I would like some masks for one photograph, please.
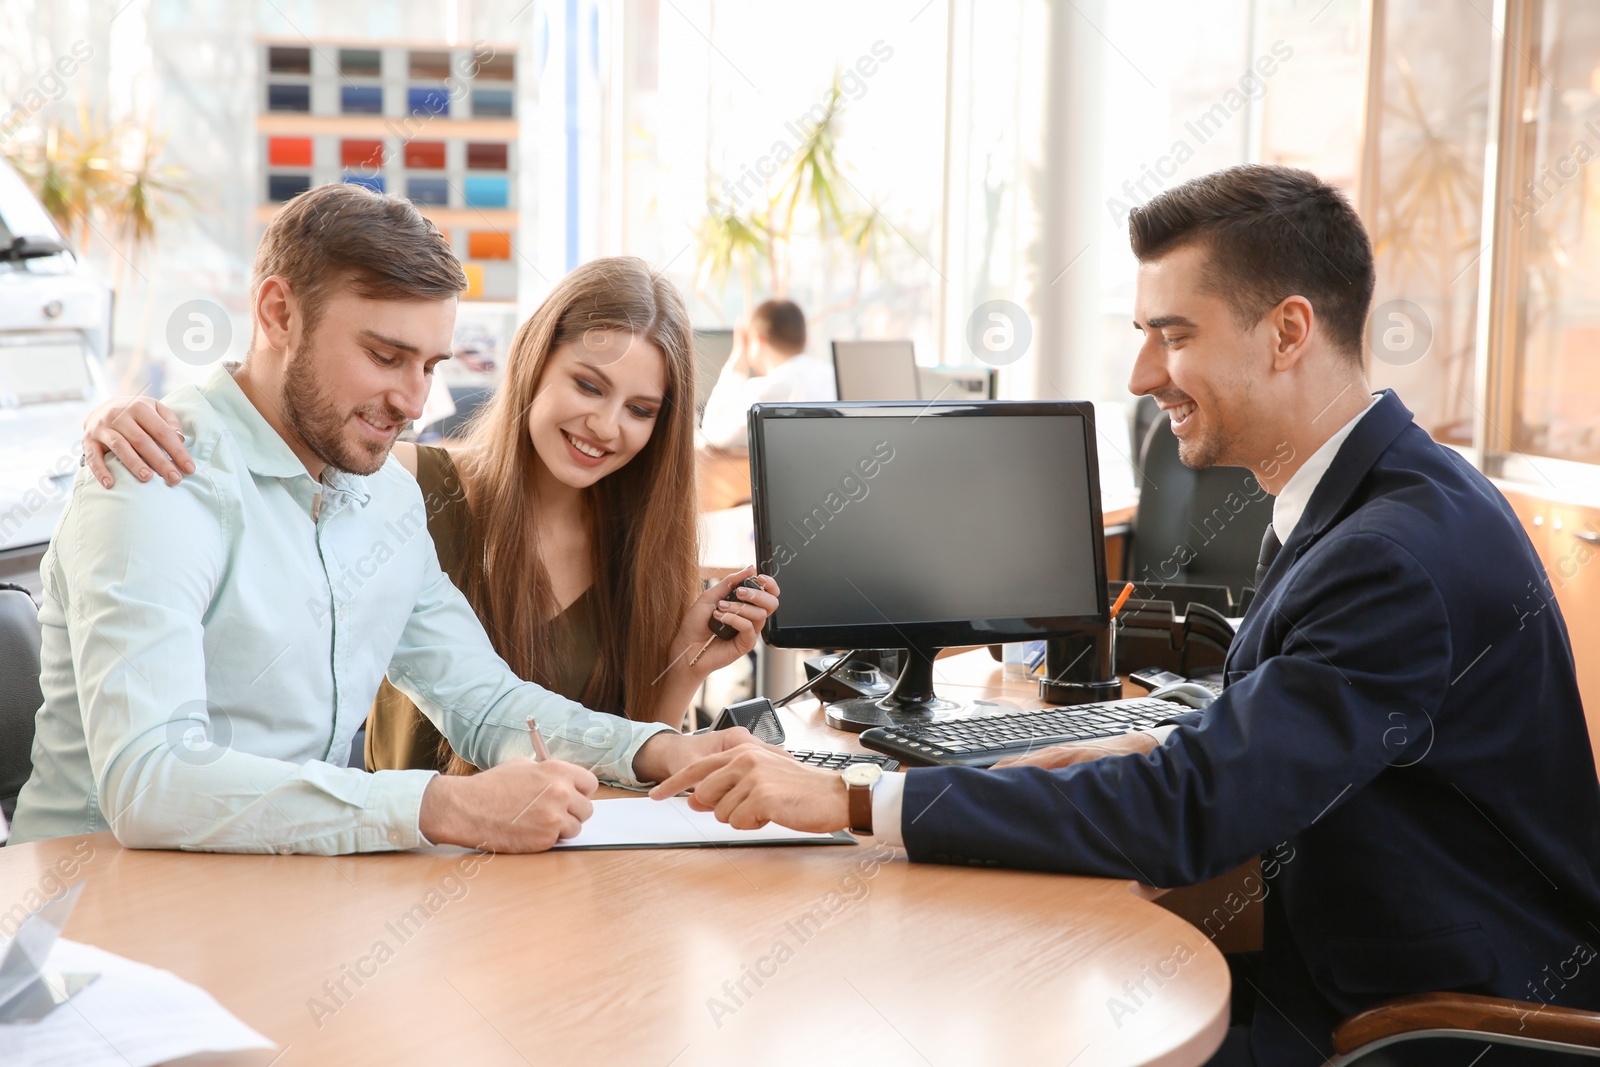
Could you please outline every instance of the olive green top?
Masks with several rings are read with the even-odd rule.
[[[445,770],[449,757],[440,732],[425,718],[410,699],[384,679],[373,704],[367,724],[365,757],[368,770],[411,769]],[[468,504],[455,466],[445,448],[419,445],[417,449],[417,480],[423,493],[428,527],[441,567],[458,588],[462,586],[465,561],[481,553],[482,547],[471,542]],[[567,630],[565,646],[571,650],[571,659],[556,676],[552,691],[577,701],[595,666],[597,643],[588,589],[551,621],[553,625]]]

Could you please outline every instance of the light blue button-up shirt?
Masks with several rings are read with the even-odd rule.
[[[109,829],[128,847],[334,854],[419,847],[420,802],[433,771],[363,771],[343,765],[385,673],[469,761],[483,768],[532,751],[525,720],[536,717],[553,756],[589,767],[601,778],[634,786],[632,760],[644,741],[666,727],[598,713],[516,677],[494,651],[475,613],[438,566],[419,486],[395,459],[367,478],[329,469],[319,484],[233,380],[229,368],[219,367],[202,387],[181,389],[165,400],[182,420],[196,471],[176,486],[124,476],[108,491],[81,471],[43,563],[42,707],[36,718],[32,774],[20,795],[11,836],[17,842]]]

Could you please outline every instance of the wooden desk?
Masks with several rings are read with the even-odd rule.
[[[704,512],[725,509],[748,503],[751,498],[750,466],[748,455],[743,452],[728,452],[720,449],[700,448],[695,452],[697,489],[700,510]]]
[[[752,508],[749,503],[720,510],[701,512],[698,517],[699,531],[698,541],[701,575],[704,580],[713,581],[756,562]]]
[[[672,1065],[755,1063],[1187,1065],[1203,1063],[1221,1042],[1228,1020],[1229,980],[1224,960],[1203,933],[1114,880],[911,864],[882,846],[480,855],[450,848],[355,857],[233,856],[123,850],[108,833],[0,849],[0,901],[8,905],[53,879],[56,864],[80,851],[73,878],[89,882],[65,935],[170,970],[208,990],[241,1018],[280,1044],[278,1051],[205,1058],[194,1063],[279,1065],[338,1063]],[[952,699],[1003,693],[1024,705],[1027,683],[1002,683],[982,651],[938,662],[938,686]],[[815,703],[784,713],[792,745],[853,749],[856,738],[826,729]]]

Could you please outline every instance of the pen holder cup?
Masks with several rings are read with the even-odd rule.
[[[1118,699],[1122,696],[1122,683],[1116,672],[1115,635],[1117,624],[1114,618],[1107,628],[1093,635],[1054,639],[1046,642],[1045,676],[1040,679],[1040,700],[1053,704],[1072,705]]]

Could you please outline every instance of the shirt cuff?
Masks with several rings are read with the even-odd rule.
[[[634,762],[638,752],[648,740],[663,732],[679,733],[666,723],[638,723],[632,739],[616,765],[617,776],[613,780],[614,784],[626,788],[638,790],[645,790],[655,783],[641,781],[634,770]],[[624,779],[620,773],[623,768],[627,769],[628,777]]]
[[[904,847],[902,826],[905,773],[891,772],[882,776],[873,788],[872,801],[873,835],[878,841],[897,847]],[[1145,732],[1154,737],[1158,745],[1164,742],[1177,727],[1174,723],[1154,727]]]
[[[385,844],[373,850],[409,850],[433,845],[422,834],[420,828],[420,810],[424,793],[438,772],[430,770],[407,769],[375,772],[371,776],[371,783],[364,807],[363,815],[386,827]]]
[[[873,835],[876,840],[895,847],[904,847],[902,828],[903,793],[905,781],[905,773],[891,772],[880,776],[872,791],[872,807]]]

